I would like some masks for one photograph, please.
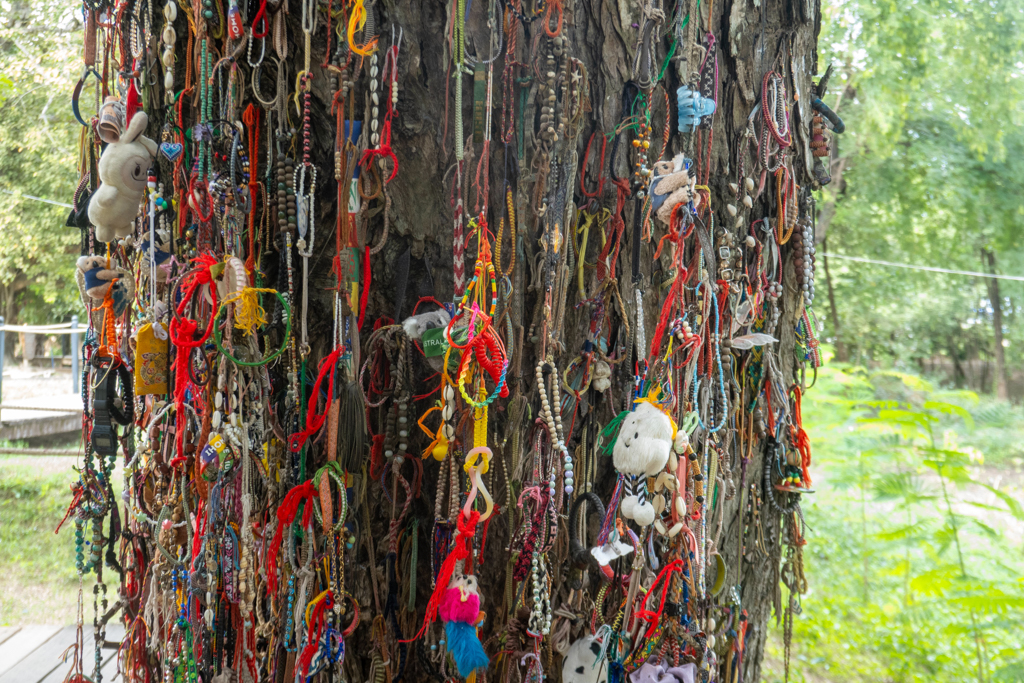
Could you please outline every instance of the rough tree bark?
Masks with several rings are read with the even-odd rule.
[[[447,16],[446,3],[384,3],[380,26],[393,22],[404,27],[406,46],[400,69],[399,111],[393,143],[401,161],[400,180],[393,185],[392,237],[374,263],[374,278],[382,286],[371,294],[372,312],[393,316],[394,307],[387,297],[396,278],[395,265],[404,249],[423,249],[429,256],[435,297],[449,301],[452,291],[451,251],[452,99],[450,71],[441,43]],[[738,201],[727,186],[736,176],[737,148],[760,93],[762,74],[775,64],[793,74],[799,101],[793,116],[797,181],[802,188],[814,187],[810,155],[811,87],[817,64],[816,44],[820,23],[820,4],[817,0],[753,1],[701,2],[698,35],[710,31],[717,38],[720,64],[719,105],[714,118],[714,159],[711,177],[712,205],[720,208]],[[622,86],[630,79],[639,3],[607,0],[577,0],[565,3],[565,35],[569,40],[571,54],[585,63],[590,81],[593,124],[587,123],[575,149],[581,160],[590,130],[611,131],[621,117]],[[742,495],[726,503],[722,553],[730,573],[726,584],[738,586],[753,629],[748,639],[742,680],[758,681],[772,607],[781,605],[778,570],[781,550],[778,514],[770,513],[766,525],[775,530],[769,557],[753,562],[740,561],[737,539],[742,523]],[[503,183],[506,179],[519,189],[519,234],[528,259],[536,252],[532,232],[530,192],[535,178],[528,154],[516,164],[516,155],[494,144],[491,163],[491,207],[500,213]],[[796,379],[793,330],[800,296],[788,253],[779,349],[783,376]],[[645,303],[647,330],[653,330],[661,300],[659,287],[651,286],[655,243],[640,245],[646,288]],[[584,314],[566,305],[566,349],[579,349],[585,327]],[[467,28],[477,55],[486,58],[487,48],[483,12],[474,7]],[[624,243],[620,263],[621,294],[630,309],[631,255],[635,245]],[[536,84],[531,84],[527,98],[525,150],[532,147],[537,111]],[[499,588],[504,582],[506,556],[495,552],[495,571],[485,570],[481,583]],[[537,402],[530,371],[535,363],[534,348],[519,366],[525,369],[525,381],[510,380]],[[756,453],[738,490],[759,482],[762,469],[760,454]],[[678,73],[694,70],[693,62],[666,70],[666,86],[671,96],[680,83]],[[673,131],[667,158],[678,152],[694,153],[693,143]],[[751,217],[775,213],[775,200],[768,191],[755,204]],[[529,328],[537,298],[528,294],[518,326]],[[615,209],[615,187],[607,182],[600,206]],[[599,490],[606,498],[614,479],[610,465],[605,468]],[[466,80],[464,121],[472,121],[470,78]],[[671,34],[658,42],[656,65],[661,63],[671,43]],[[630,383],[630,372],[616,369],[617,387]],[[609,406],[599,406],[602,423],[618,412]],[[496,84],[493,116],[497,122],[502,101]],[[629,234],[633,201],[627,203],[625,223]],[[651,118],[659,123],[665,115],[659,103]],[[532,37],[520,35],[520,46],[530,46]],[[408,315],[415,297],[407,297],[404,315]],[[629,169],[622,165],[616,173],[627,176]],[[670,97],[674,129],[675,99]],[[680,3],[689,11],[698,3]],[[426,274],[414,272],[410,283]]]
[[[371,261],[372,280],[363,337],[378,317],[408,317],[420,296],[453,300],[453,78],[446,42],[451,2],[382,0],[369,8],[383,45],[391,44],[391,27],[403,33],[398,70],[399,94],[391,144],[399,164],[396,180],[388,186],[390,231],[383,249]],[[740,148],[751,112],[760,99],[762,77],[770,69],[786,74],[786,87],[799,98],[791,113],[795,179],[803,192],[814,187],[810,138],[812,79],[816,73],[820,7],[819,0],[728,0],[680,1],[678,16],[700,12],[683,35],[707,46],[704,36],[714,35],[718,80],[709,189],[712,203],[723,225],[731,224],[724,207],[739,202],[727,185],[736,180]],[[590,132],[610,133],[623,117],[622,92],[631,75],[641,5],[633,0],[566,0],[562,3],[567,54],[581,61],[588,73],[591,110],[571,148],[556,149],[561,159],[575,159],[580,168]],[[726,586],[735,587],[752,628],[748,636],[741,680],[758,681],[771,616],[780,617],[781,514],[764,507],[768,555],[741,559],[738,539],[743,533],[743,508],[751,483],[761,487],[762,453],[758,447],[742,471],[738,454],[732,453],[738,495],[725,503],[720,550],[728,572]],[[536,263],[537,243],[534,159],[539,121],[538,85],[533,66],[516,66],[513,98],[517,136],[508,147],[500,143],[503,59],[495,64],[492,106],[494,133],[489,162],[489,224],[496,227],[503,212],[505,186],[513,188],[517,209],[516,248],[521,263]],[[315,368],[331,346],[334,277],[330,268],[334,247],[332,228],[338,207],[332,174],[335,131],[329,73],[320,66],[326,39],[321,29],[313,39],[313,157],[322,174],[316,203],[324,230],[310,259],[309,303],[310,368]],[[634,318],[632,256],[639,248],[646,328],[653,331],[662,299],[663,265],[653,258],[661,228],[653,241],[635,244],[631,236],[635,201],[627,201],[618,286],[628,314]],[[537,358],[535,325],[542,313],[532,265],[514,284],[522,299],[512,312],[512,326],[521,336],[509,380],[511,392],[525,397],[536,410],[539,402],[531,374]],[[702,154],[692,137],[675,132],[675,89],[699,67],[700,50],[681,44],[662,81],[670,107],[667,112],[660,91],[651,99],[657,139],[666,117],[673,131],[664,157]],[[383,586],[390,505],[375,505],[367,513],[376,566],[363,555],[349,568],[352,590],[367,614],[377,615],[372,572]],[[783,378],[798,382],[795,329],[802,305],[790,248],[783,249],[785,277],[776,350]],[[503,514],[492,525],[480,577],[490,614],[500,613],[508,555],[509,522]],[[419,523],[419,558],[428,557],[437,471],[436,462],[426,461],[423,497],[413,503],[410,519]],[[582,347],[587,319],[571,286],[565,304],[563,367]],[[614,369],[612,399],[592,396],[590,407],[603,425],[619,411],[633,376],[627,362]],[[367,680],[371,664],[370,628],[360,628],[350,640],[345,668],[352,682]],[[466,30],[469,55],[480,60],[489,55],[486,1],[472,2]],[[296,8],[288,19],[289,53],[285,82],[293,84],[301,63],[302,35]],[[543,33],[538,22],[518,32],[518,63],[526,65],[545,52],[535,49]],[[508,467],[520,458],[506,441],[507,418],[501,405],[492,436],[496,455]],[[418,573],[416,612],[402,615],[406,638],[415,632],[431,589],[426,571]],[[653,43],[656,72],[674,42],[670,24],[676,4],[665,1],[664,34]],[[377,244],[383,230],[383,200],[373,200],[361,241]],[[465,202],[471,213],[477,197],[473,189],[481,145],[470,145]],[[749,221],[777,213],[774,189],[756,197]],[[489,618],[482,637],[494,653],[497,639],[509,635],[510,624]],[[610,140],[604,173],[629,177],[624,150],[616,156]],[[610,463],[604,458],[594,486],[606,501],[615,480]],[[463,77],[463,121],[473,122],[473,77]],[[496,504],[507,504],[501,465],[491,466]],[[609,181],[596,201],[601,208],[615,209],[616,187]],[[418,356],[413,364],[413,376],[420,382],[434,371]],[[365,99],[369,65],[366,60],[356,93]],[[557,656],[544,667],[556,680],[560,669]],[[378,483],[370,483],[369,500],[383,500]],[[271,256],[265,265],[272,282],[279,266]],[[405,680],[426,680],[415,664]],[[422,450],[426,439],[413,439],[408,451]],[[565,558],[564,535],[552,554]],[[727,225],[741,242],[747,229]],[[578,182],[575,175],[565,182],[570,196]],[[569,450],[578,445],[579,429],[575,431]],[[567,594],[567,586],[558,586],[559,600]]]

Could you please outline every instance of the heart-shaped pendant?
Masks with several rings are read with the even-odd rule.
[[[176,161],[181,155],[183,151],[183,146],[181,143],[173,142],[162,142],[159,148],[161,153],[171,162]]]

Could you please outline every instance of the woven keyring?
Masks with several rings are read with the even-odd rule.
[[[222,302],[215,319],[214,330],[214,339],[217,349],[229,360],[239,366],[248,367],[256,367],[268,364],[281,355],[288,346],[291,329],[291,315],[287,302],[281,293],[275,290],[263,289],[255,290],[262,292],[267,292],[275,294],[281,304],[285,317],[285,331],[281,347],[269,357],[251,362],[241,361],[229,354],[222,344],[222,334],[221,327],[217,323],[229,304],[234,303],[246,290],[251,292],[252,288],[248,288]]]

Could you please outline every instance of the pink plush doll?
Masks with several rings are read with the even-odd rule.
[[[489,660],[477,636],[476,627],[481,614],[480,607],[480,597],[476,577],[472,575],[454,575],[442,598],[439,609],[440,618],[445,622],[447,648],[452,656],[460,675],[466,678],[478,668],[487,668]]]

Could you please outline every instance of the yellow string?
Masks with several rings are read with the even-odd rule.
[[[234,327],[243,331],[246,336],[254,334],[257,328],[264,326],[268,323],[266,311],[259,303],[258,293],[276,293],[276,290],[267,288],[256,288],[246,287],[225,299],[222,303],[222,307],[232,303],[236,303],[234,321]]]
[[[362,0],[356,0],[355,4],[349,19],[347,35],[348,39],[348,43],[352,52],[361,56],[369,56],[376,48],[378,39],[374,38],[361,45],[355,43],[355,32],[364,29],[367,19],[367,13]]]
[[[310,623],[312,612],[316,605],[326,597],[331,590],[326,589],[315,598],[309,602],[305,611],[305,622],[308,628]]]

